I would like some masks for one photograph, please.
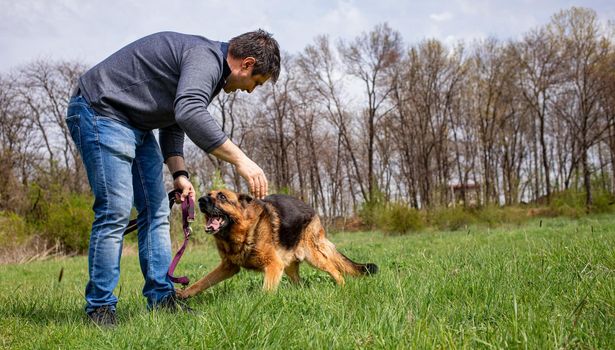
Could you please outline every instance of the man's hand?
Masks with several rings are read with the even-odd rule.
[[[262,169],[255,163],[249,158],[245,157],[243,160],[237,163],[236,166],[237,171],[246,181],[248,183],[250,192],[257,198],[261,199],[267,195],[268,191],[268,182],[264,173]]]
[[[194,188],[190,181],[187,177],[183,176],[178,176],[173,182],[174,189],[181,191],[182,194],[176,193],[176,202],[183,202],[186,197],[190,196],[195,203],[196,201],[195,196],[196,196]]]
[[[173,182],[173,186],[175,190],[181,191],[181,194],[176,193],[175,199],[177,203],[184,201],[187,196],[191,196],[194,202],[195,200],[196,194],[193,186],[190,181],[186,176],[180,175]],[[184,160],[182,156],[171,156],[165,160],[171,174],[175,173],[177,171],[182,171],[186,169]]]
[[[230,140],[226,140],[223,144],[210,153],[220,159],[235,165],[238,174],[244,178],[248,184],[251,194],[257,198],[261,199],[267,195],[268,191],[268,181],[262,169],[254,162],[249,158],[235,145]]]

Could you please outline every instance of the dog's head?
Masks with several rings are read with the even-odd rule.
[[[240,222],[244,219],[246,207],[253,201],[252,197],[246,194],[241,194],[226,190],[215,190],[210,192],[206,195],[198,199],[200,211],[205,214],[206,220],[205,231],[210,234],[214,235],[223,233],[235,223]]]

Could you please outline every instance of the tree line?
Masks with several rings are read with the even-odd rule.
[[[478,189],[478,205],[500,204],[509,205],[537,201],[549,202],[555,193],[567,190],[583,191],[587,207],[591,207],[595,191],[615,192],[615,55],[612,23],[604,24],[593,9],[573,7],[554,14],[548,24],[530,30],[518,39],[505,41],[493,38],[449,45],[432,38],[407,46],[398,31],[383,23],[349,41],[320,36],[298,53],[283,55],[283,72],[276,85],[268,84],[251,95],[220,94],[209,107],[229,137],[265,170],[273,189],[303,198],[329,218],[353,215],[363,204],[377,201],[402,203],[415,208],[427,209],[451,205],[453,188],[460,189],[460,201],[468,204],[466,189]],[[39,60],[0,75],[0,194],[0,209],[24,213],[33,210],[49,188],[74,193],[88,193],[86,175],[63,119],[71,88],[86,66],[80,62],[55,62]],[[239,190],[246,188],[234,169],[188,144],[185,160],[202,191],[223,182]]]

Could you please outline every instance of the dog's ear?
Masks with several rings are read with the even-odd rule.
[[[238,199],[241,204],[243,207],[247,207],[253,200],[253,197],[247,194],[240,193],[238,196]]]

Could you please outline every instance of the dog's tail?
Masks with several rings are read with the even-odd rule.
[[[330,254],[331,259],[334,264],[341,273],[353,276],[372,275],[378,273],[379,268],[376,264],[370,263],[359,263],[355,262],[343,254],[336,250],[334,245],[330,242],[327,242],[332,254]]]
[[[352,276],[371,275],[378,273],[379,268],[376,264],[372,263],[357,263],[338,251],[334,259],[336,265],[341,272],[348,274]]]
[[[322,226],[317,215],[306,230],[312,233],[314,247],[324,259],[333,265],[340,273],[352,276],[372,275],[378,273],[379,268],[376,264],[370,263],[357,263],[338,251],[333,243],[327,239],[324,228]]]

